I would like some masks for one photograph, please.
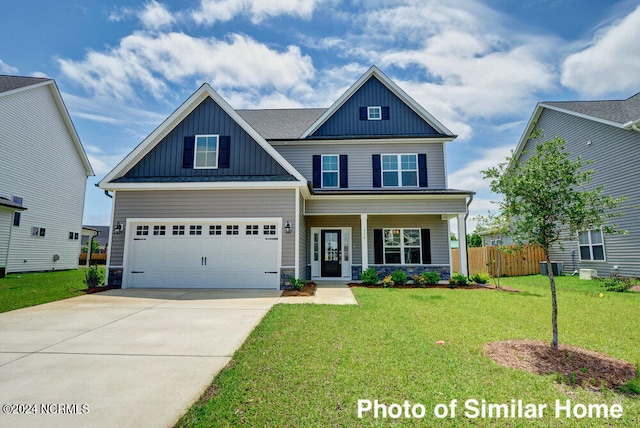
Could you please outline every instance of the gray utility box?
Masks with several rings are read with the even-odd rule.
[[[554,262],[552,261],[551,263],[553,275],[557,276],[561,274],[563,270],[563,263],[561,262]],[[548,270],[547,263],[545,262],[540,262],[540,274],[546,276],[548,276]]]

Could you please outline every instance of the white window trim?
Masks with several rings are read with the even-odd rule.
[[[194,143],[194,150],[193,169],[218,169],[219,160],[220,144],[220,138],[219,134],[203,134],[201,135],[196,135]],[[197,159],[198,155],[197,144],[199,137],[216,137],[216,147],[215,166],[197,166]]]
[[[340,156],[337,154],[322,154],[321,157],[321,188],[340,188]],[[325,174],[324,165],[324,157],[336,157],[337,161],[337,169],[334,171],[326,171],[329,172],[335,172],[337,175],[337,186],[325,186],[324,181],[324,172]]]
[[[390,227],[386,228],[383,228],[383,264],[386,265],[411,266],[417,266],[422,265],[422,240],[421,229],[417,227],[411,227],[399,228]],[[420,239],[418,248],[420,252],[420,263],[406,263],[404,259],[405,259],[405,254],[404,231],[407,230],[417,230],[419,238]],[[400,230],[400,246],[387,246],[384,238],[385,232],[390,230]],[[401,261],[399,264],[395,263],[386,263],[386,248],[400,248],[400,253]],[[406,248],[417,248],[414,246],[410,246]]]
[[[578,233],[577,240],[578,238],[578,252],[579,258],[581,262],[588,262],[601,263],[607,261],[607,257],[605,243],[605,236],[603,231],[600,227],[600,229],[589,229]],[[603,250],[603,260],[598,260],[594,259],[593,248],[594,245],[601,245]],[[599,231],[602,239],[602,243],[593,244],[591,241],[591,231]],[[591,259],[582,259],[580,248],[584,246],[588,246],[590,254]],[[589,244],[580,244],[579,238],[581,234],[586,232],[590,232],[587,235],[589,240]]]
[[[382,120],[382,113],[381,106],[368,106],[367,109],[367,120],[373,121],[374,120]],[[378,117],[372,117],[372,112],[374,112],[375,111],[379,112],[378,113]]]
[[[387,154],[381,154],[380,163],[381,176],[380,178],[382,187],[388,187],[395,188],[402,187],[411,188],[415,188],[419,187],[419,174],[418,157],[417,153],[389,153]],[[384,156],[396,156],[397,160],[398,170],[388,170],[385,172],[396,172],[398,176],[398,186],[384,185],[384,175],[385,171],[384,166]],[[414,170],[402,170],[401,156],[415,156],[416,162],[416,169]],[[416,175],[416,185],[402,185],[402,172],[410,172],[415,171]]]

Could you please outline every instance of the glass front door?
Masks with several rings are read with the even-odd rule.
[[[321,230],[321,277],[341,277],[342,275],[341,230]]]

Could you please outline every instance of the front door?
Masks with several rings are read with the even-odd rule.
[[[341,277],[342,273],[341,258],[342,260],[341,249],[341,230],[321,230],[321,243],[322,253],[321,262],[321,277]]]

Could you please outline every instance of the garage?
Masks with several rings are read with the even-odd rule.
[[[280,219],[228,219],[222,220],[211,219],[205,220],[132,220],[127,224],[128,236],[125,251],[125,266],[123,282],[125,287],[140,288],[251,288],[278,289],[280,281],[281,223]]]

